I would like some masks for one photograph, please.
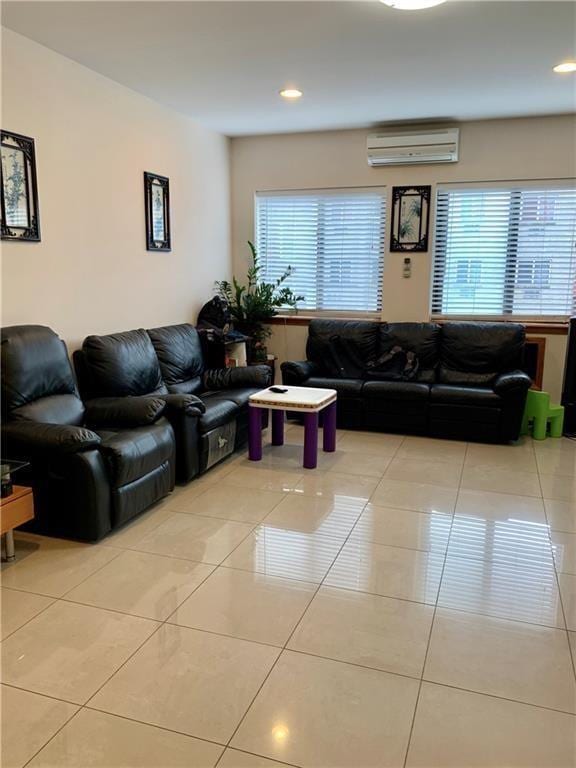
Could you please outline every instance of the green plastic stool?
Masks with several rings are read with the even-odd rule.
[[[526,404],[522,423],[521,434],[525,435],[531,432],[534,440],[543,440],[547,438],[549,424],[549,433],[551,437],[558,438],[562,436],[564,419],[564,407],[560,405],[550,405],[550,395],[545,392],[534,390],[528,390]]]

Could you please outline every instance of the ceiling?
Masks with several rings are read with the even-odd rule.
[[[374,0],[327,2],[121,2],[3,2],[2,24],[218,131],[231,136],[253,134],[362,127],[394,121],[491,118],[572,112],[576,107],[576,75],[555,75],[550,68],[561,60],[576,57],[576,3],[532,0],[528,2],[464,2],[453,0],[430,10],[403,12],[391,9]],[[305,96],[296,103],[283,102],[277,92],[288,84],[302,88]]]

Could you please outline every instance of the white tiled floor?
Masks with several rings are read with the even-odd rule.
[[[263,463],[255,465],[239,454],[97,545],[89,546],[17,533],[17,561],[2,568],[2,768],[279,768],[283,765],[312,768],[576,768],[576,444],[565,439],[494,446],[371,433],[339,432],[336,454],[321,456],[317,471],[300,467],[302,429],[290,426],[285,447],[266,447]]]

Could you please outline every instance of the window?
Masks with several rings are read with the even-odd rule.
[[[457,188],[447,185],[438,189],[436,212],[436,237],[432,303],[432,314],[443,316],[515,316],[529,318],[563,319],[576,312],[576,188],[567,184],[547,187],[479,187]]]
[[[314,192],[263,193],[256,196],[256,236],[258,252],[262,263],[264,278],[268,281],[277,280],[290,265],[294,271],[287,283],[294,292],[305,297],[298,307],[305,309],[356,312],[376,312],[381,309],[386,197],[383,189],[361,190],[360,189]]]

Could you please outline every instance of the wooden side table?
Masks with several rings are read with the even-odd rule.
[[[33,493],[31,488],[15,485],[11,495],[7,497],[0,499],[0,534],[5,535],[5,539],[6,557],[7,561],[14,561],[15,555],[13,529],[34,518],[34,510]]]

